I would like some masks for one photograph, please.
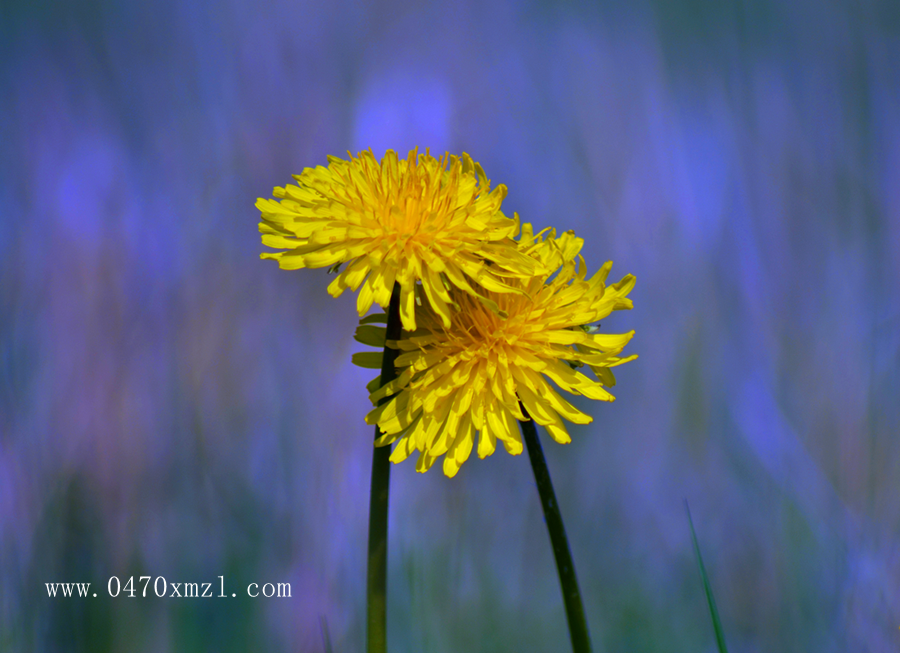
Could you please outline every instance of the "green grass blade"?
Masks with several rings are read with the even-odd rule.
[[[692,538],[693,546],[697,561],[712,620],[716,638],[718,651],[721,653],[727,653],[727,648],[721,623],[712,590],[703,562],[696,534],[692,520],[687,500],[685,500],[685,506],[690,527]]]
[[[333,653],[333,650],[331,642],[330,635],[327,618],[323,615],[320,615],[320,628],[323,640],[323,644],[325,653]]]

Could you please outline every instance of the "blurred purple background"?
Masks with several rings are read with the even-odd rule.
[[[598,651],[713,651],[715,645],[682,501],[689,503],[732,652],[896,651],[900,637],[900,9],[896,2],[653,1],[596,3],[400,2],[7,2],[0,14],[0,651],[324,651],[323,623],[337,652],[363,650],[366,530],[372,433],[363,421],[369,372],[352,367],[355,299],[328,297],[326,271],[285,272],[261,260],[255,201],[303,169],[360,148],[468,152],[510,193],[503,207],[540,227],[576,230],[591,270],[612,258],[614,277],[635,273],[634,309],[604,320],[604,329],[638,331],[630,347],[641,359],[620,369],[615,404],[578,403],[596,418],[564,448],[545,440]],[[499,452],[484,462],[473,458],[453,480],[403,464],[392,468],[389,635],[393,651],[561,651],[569,648],[562,602],[528,459]],[[238,599],[110,599],[104,586],[110,576],[163,576],[169,581],[224,581]],[[48,599],[44,582],[92,582],[97,599]],[[243,597],[250,582],[291,582],[292,599]]]

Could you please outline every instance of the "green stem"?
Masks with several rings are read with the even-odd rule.
[[[520,422],[538,490],[555,558],[565,606],[572,645],[574,653],[588,653],[592,650],[587,623],[568,541],[547,465],[537,433],[534,421],[529,416],[524,406],[520,403],[523,415],[529,419]]]
[[[387,582],[387,548],[390,469],[390,447],[374,447],[370,498],[367,585],[367,653],[385,653],[387,649],[386,614]],[[389,306],[386,334],[387,340],[399,340],[401,335],[400,304],[400,287],[395,282]],[[395,361],[399,352],[385,345],[380,380],[381,386],[396,378]],[[375,425],[375,440],[380,436],[379,426]]]

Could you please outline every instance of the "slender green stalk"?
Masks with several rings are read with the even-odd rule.
[[[333,650],[330,638],[330,635],[327,618],[323,615],[320,615],[320,628],[323,640],[323,644],[325,653],[333,653]]]
[[[724,634],[713,594],[711,585],[705,569],[693,524],[687,500],[685,498],[685,507],[691,531],[693,546],[698,566],[712,621],[718,649],[719,653],[727,653],[727,647],[725,641]]]
[[[572,644],[574,653],[589,653],[592,649],[585,613],[567,537],[547,465],[537,433],[535,424],[528,414],[524,406],[520,403],[521,410],[528,419],[520,422],[538,490],[554,554],[561,586]]]
[[[385,653],[387,649],[386,612],[387,586],[387,553],[390,463],[390,446],[374,448],[370,498],[367,585],[367,653]],[[401,335],[401,322],[399,313],[400,297],[400,287],[395,283],[389,306],[386,334],[387,340],[399,340]],[[381,386],[396,378],[395,361],[399,352],[385,345],[381,373]],[[380,436],[379,426],[375,425],[375,439]]]

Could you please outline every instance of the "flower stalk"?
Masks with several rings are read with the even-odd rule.
[[[390,469],[390,447],[373,447],[373,459],[370,498],[367,585],[367,653],[385,653],[387,649],[386,614],[387,598],[387,558]],[[400,302],[400,285],[395,283],[389,305],[386,332],[386,340],[399,340],[401,335]],[[380,380],[381,386],[396,378],[395,360],[400,352],[385,345],[384,349]],[[381,436],[380,428],[375,425],[375,440]]]
[[[552,484],[548,468],[537,433],[535,422],[531,419],[524,406],[520,404],[520,408],[527,419],[520,424],[534,474],[553,550],[561,586],[570,634],[574,653],[590,653],[592,649],[585,613],[570,549],[561,514]]]

